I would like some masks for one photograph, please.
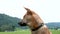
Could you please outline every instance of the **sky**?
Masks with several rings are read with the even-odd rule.
[[[0,13],[9,15],[9,16],[21,18],[21,20],[26,12],[27,11],[23,8],[26,7],[36,12],[42,19],[45,23],[52,22],[60,22],[60,0],[0,0]]]

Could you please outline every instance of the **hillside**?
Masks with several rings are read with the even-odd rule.
[[[18,18],[9,16],[4,14],[0,14],[0,26],[5,25],[12,25],[17,26],[17,23],[21,20]]]
[[[49,28],[60,28],[60,22],[48,22],[50,23],[46,23],[46,24],[48,27]]]

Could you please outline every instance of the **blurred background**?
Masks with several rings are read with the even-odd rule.
[[[27,11],[23,8],[26,7],[34,11],[41,17],[44,22],[48,27],[50,29],[55,30],[60,30],[60,0],[0,0],[0,32],[9,32],[14,31],[12,32],[17,31],[18,31],[22,29],[24,31],[26,29],[28,29],[28,26],[22,27],[17,24],[19,22],[20,22],[23,17],[23,16],[26,12]],[[53,31],[53,33],[54,33],[54,32]],[[18,34],[19,34],[19,33],[18,32]],[[55,34],[56,34],[56,33],[55,32]],[[60,32],[60,31],[59,31],[59,32]]]

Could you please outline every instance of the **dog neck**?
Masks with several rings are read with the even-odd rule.
[[[45,23],[41,23],[37,28],[33,29],[30,30],[35,31],[42,27],[44,24]]]

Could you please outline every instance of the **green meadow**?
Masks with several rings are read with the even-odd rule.
[[[9,32],[0,32],[0,34],[31,34],[30,30],[17,30],[19,31]],[[60,30],[49,30],[53,33],[51,34],[60,34]]]

